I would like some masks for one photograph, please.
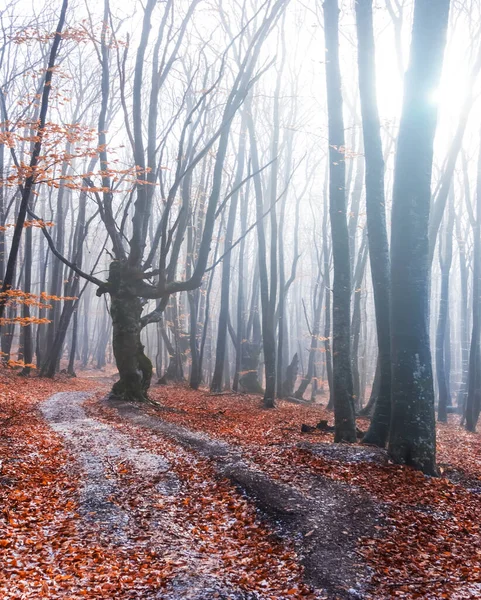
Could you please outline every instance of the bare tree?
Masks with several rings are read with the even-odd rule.
[[[437,3],[436,11],[432,12],[432,3],[427,0],[415,0],[410,62],[406,74],[403,106],[396,154],[392,217],[391,250],[391,331],[393,412],[389,441],[389,453],[396,462],[408,464],[431,474],[436,472],[435,422],[433,381],[428,326],[428,295],[429,287],[428,234],[434,137],[437,121],[437,108],[430,100],[429,95],[438,85],[442,68],[450,1],[444,0]]]
[[[333,391],[335,422],[335,441],[356,442],[356,435],[353,396],[353,387],[350,352],[350,305],[351,289],[349,240],[346,215],[345,146],[340,67],[339,60],[339,9],[337,0],[325,0],[324,5],[324,27],[326,44],[326,79],[328,110],[329,150],[329,189],[333,260],[334,266],[333,298]]]

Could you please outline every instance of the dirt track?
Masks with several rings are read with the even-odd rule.
[[[42,414],[52,428],[64,438],[67,446],[76,458],[81,474],[80,513],[87,526],[95,527],[100,537],[109,543],[129,546],[138,543],[137,523],[120,498],[128,493],[118,476],[118,465],[130,465],[137,479],[156,482],[152,504],[162,498],[172,505],[182,503],[184,481],[174,474],[172,466],[177,454],[192,461],[197,456],[210,459],[219,478],[229,478],[233,489],[238,488],[258,507],[260,517],[276,535],[294,544],[305,571],[305,579],[314,589],[314,598],[364,598],[370,573],[356,552],[356,539],[372,532],[377,516],[376,508],[366,497],[339,483],[323,478],[313,478],[302,491],[274,480],[244,459],[240,449],[148,414],[137,406],[105,400],[103,405],[116,411],[123,421],[166,441],[170,449],[167,455],[153,452],[142,444],[142,435],[134,437],[128,427],[100,420],[87,413],[82,405],[90,395],[80,392],[63,392],[54,395],[42,404]],[[209,560],[191,551],[189,540],[191,528],[186,519],[184,531],[179,531],[179,521],[169,519],[169,511],[149,511],[148,523],[142,522],[145,544],[174,547],[179,554],[188,556],[188,568],[180,570],[167,590],[148,596],[168,600],[222,598],[236,600],[261,600],[274,597],[266,591],[266,596],[233,587],[220,571],[214,557]],[[285,598],[279,592],[274,598]]]

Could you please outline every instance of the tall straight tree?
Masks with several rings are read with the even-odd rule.
[[[475,432],[481,408],[481,372],[480,368],[481,362],[480,342],[481,292],[481,149],[478,158],[477,182],[476,195],[476,212],[473,227],[474,246],[473,249],[473,274],[472,297],[472,329],[469,357],[467,395],[464,413],[466,429],[471,432]]]
[[[390,269],[389,248],[386,224],[384,184],[384,166],[379,115],[377,105],[376,86],[375,51],[372,6],[372,0],[357,0],[356,5],[356,22],[357,26],[359,86],[364,142],[364,148],[366,168],[365,180],[366,190],[366,211],[370,262],[374,296],[378,350],[379,385],[373,417],[364,442],[384,447],[388,437],[391,414],[391,365],[390,342]]]
[[[251,150],[251,160],[254,173],[254,183],[256,203],[258,254],[259,277],[262,323],[262,339],[264,355],[265,378],[266,382],[263,401],[264,408],[274,408],[275,404],[276,369],[276,347],[274,313],[271,307],[270,294],[273,288],[269,284],[269,276],[267,264],[267,247],[263,216],[264,204],[262,184],[259,174],[260,169],[257,143],[253,118],[249,118],[248,122]]]
[[[451,403],[451,398],[449,382],[449,373],[448,362],[446,354],[447,344],[449,345],[449,335],[450,309],[449,305],[450,275],[452,261],[454,218],[454,199],[450,198],[444,234],[439,240],[439,259],[441,275],[441,286],[439,304],[439,312],[436,333],[436,349],[435,353],[437,384],[438,384],[438,420],[442,422],[447,422],[447,408]]]
[[[356,433],[353,394],[353,386],[350,351],[350,302],[351,288],[349,239],[346,215],[345,157],[345,143],[343,113],[343,103],[339,57],[339,11],[338,0],[324,0],[324,22],[326,57],[326,78],[328,117],[329,159],[329,207],[331,226],[334,273],[333,290],[333,381],[335,424],[335,442],[356,442]]]
[[[405,77],[403,104],[395,162],[391,241],[391,336],[392,372],[392,416],[389,443],[389,454],[395,462],[411,465],[429,474],[436,473],[436,444],[433,379],[428,325],[429,307],[429,248],[428,237],[434,138],[437,122],[437,107],[432,100],[432,95],[439,85],[446,39],[450,0],[415,0],[410,61]]]
[[[232,253],[228,251],[232,245],[236,218],[238,201],[242,179],[245,159],[246,131],[247,127],[245,117],[243,117],[239,138],[237,168],[234,186],[235,191],[232,196],[230,203],[224,246],[227,252],[223,259],[221,286],[221,303],[218,326],[216,352],[216,359],[214,371],[211,383],[211,392],[222,392],[222,387],[223,372],[226,360],[227,340],[227,331],[229,315],[230,286],[231,282],[231,263]]]

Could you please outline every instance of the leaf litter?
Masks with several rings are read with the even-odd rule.
[[[309,587],[294,540],[279,537],[279,531],[257,511],[251,497],[242,494],[216,472],[213,460],[162,435],[125,421],[97,403],[94,397],[87,402],[87,419],[96,419],[99,439],[109,430],[115,430],[117,452],[107,445],[106,459],[101,461],[102,476],[106,481],[105,503],[112,507],[113,514],[125,513],[122,536],[101,519],[92,519],[85,501],[86,469],[74,446],[45,422],[40,413],[40,403],[57,393],[99,390],[98,381],[21,379],[6,370],[0,370],[0,594],[2,598],[191,598],[274,599],[338,597]],[[377,504],[382,514],[372,534],[359,536],[356,552],[370,570],[370,587],[361,595],[355,590],[345,590],[352,597],[377,598],[479,598],[481,586],[481,532],[479,521],[481,502],[481,436],[466,433],[452,415],[449,424],[438,426],[438,455],[442,477],[429,478],[408,468],[392,465],[383,452],[360,446],[334,446],[329,432],[301,434],[299,426],[333,418],[321,407],[280,403],[275,411],[263,411],[259,397],[233,395],[217,397],[179,387],[155,388],[153,396],[163,408],[142,407],[142,412],[156,419],[209,435],[209,439],[235,447],[249,463],[272,480],[310,494],[320,481],[334,481]],[[303,532],[306,540],[316,536],[314,529]]]

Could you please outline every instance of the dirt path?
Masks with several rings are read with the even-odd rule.
[[[268,473],[244,457],[241,449],[209,436],[163,420],[159,417],[146,414],[142,407],[128,403],[113,401],[106,398],[103,404],[114,409],[124,419],[176,441],[186,448],[192,449],[212,460],[220,477],[226,477],[253,501],[281,537],[295,541],[297,551],[304,568],[307,581],[318,589],[326,590],[329,598],[364,598],[370,577],[370,571],[357,552],[357,541],[360,537],[373,535],[379,520],[379,510],[368,495],[343,484],[324,477],[312,476],[301,489],[285,484],[271,478]],[[370,450],[366,448],[367,460],[370,460]]]
[[[81,526],[91,538],[92,531],[103,547],[117,547],[123,554],[136,553],[140,549],[156,556],[156,568],[165,582],[160,590],[157,584],[147,591],[145,582],[139,583],[140,594],[134,587],[128,592],[113,593],[110,597],[122,599],[133,598],[169,600],[288,600],[294,597],[327,598],[322,591],[307,594],[301,582],[301,570],[293,563],[288,550],[269,539],[269,532],[254,522],[254,512],[249,513],[243,500],[234,490],[209,477],[209,470],[199,471],[206,459],[196,459],[195,453],[165,439],[158,440],[158,452],[153,450],[146,437],[88,415],[82,405],[90,395],[82,392],[56,393],[40,405],[44,420],[64,439],[67,448],[76,460],[71,472],[79,479],[78,513],[81,519]],[[278,582],[274,588],[268,580],[270,575]],[[266,594],[250,589],[266,587]]]
[[[61,392],[52,396],[41,405],[42,414],[51,427],[64,438],[70,449],[76,457],[83,474],[80,496],[80,512],[83,517],[97,524],[100,534],[106,541],[124,545],[128,540],[126,529],[130,523],[128,513],[113,502],[112,498],[119,491],[113,466],[113,462],[128,461],[144,477],[160,477],[158,489],[167,493],[169,489],[175,489],[177,482],[170,473],[170,465],[168,461],[143,449],[133,447],[131,440],[113,427],[88,417],[81,405],[90,395],[85,392]]]
[[[365,592],[370,573],[356,552],[357,537],[371,534],[376,521],[376,511],[369,499],[336,482],[323,478],[313,478],[303,490],[274,480],[243,457],[241,449],[149,414],[130,404],[105,402],[99,413],[83,405],[90,395],[82,392],[62,392],[52,396],[41,405],[42,416],[62,438],[77,462],[76,468],[81,474],[79,484],[79,514],[85,526],[96,531],[101,543],[133,550],[140,544],[162,554],[168,548],[168,556],[162,559],[173,571],[163,591],[142,594],[142,598],[157,598],[165,600],[279,600],[307,597],[305,591],[294,592],[290,582],[282,583],[282,572],[277,578],[279,586],[264,593],[242,589],[235,580],[248,581],[250,576],[267,579],[269,570],[284,568],[283,548],[295,548],[304,569],[304,578],[314,589],[309,598],[368,598]],[[258,526],[248,521],[244,532],[245,510],[224,508],[236,505],[236,487],[257,507],[258,514],[269,527],[257,541],[254,537]],[[266,534],[282,540],[268,558],[259,558]],[[145,507],[129,506],[130,499],[140,492]],[[184,508],[200,491],[200,509]],[[289,566],[288,572],[294,579],[302,574],[298,567]],[[243,535],[245,539],[233,553],[227,549]],[[218,504],[217,510],[205,511],[204,502]],[[220,485],[227,499],[214,499]],[[224,520],[222,527],[213,526],[208,520]],[[202,476],[196,471],[199,460],[205,466]],[[236,556],[226,569],[225,556]],[[201,545],[208,545],[208,551],[198,549],[200,535]],[[252,540],[245,533],[254,527]],[[258,574],[262,559],[267,561]],[[228,478],[232,487],[221,482]]]

